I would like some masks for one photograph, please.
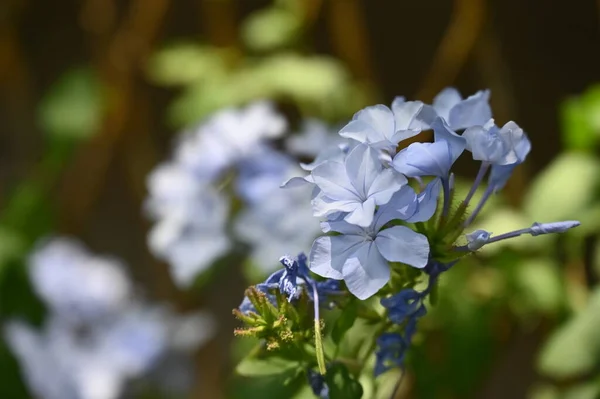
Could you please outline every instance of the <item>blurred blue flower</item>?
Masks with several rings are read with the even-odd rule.
[[[251,245],[251,258],[254,265],[265,271],[272,271],[277,265],[277,261],[282,253],[294,253],[300,251],[308,251],[314,239],[320,232],[319,221],[313,217],[313,211],[310,203],[312,188],[308,185],[304,187],[295,187],[287,190],[281,189],[276,185],[262,200],[245,208],[236,218],[234,225],[234,232],[239,239]],[[296,173],[292,171],[288,173]]]
[[[311,250],[310,259],[310,270],[321,276],[345,281],[349,291],[360,299],[365,299],[373,295],[389,281],[390,273],[388,261],[405,263],[414,267],[421,268],[427,264],[429,253],[429,244],[426,237],[404,226],[383,227],[389,222],[396,219],[405,220],[413,216],[418,210],[418,202],[414,191],[407,187],[396,194],[389,203],[379,208],[375,214],[371,225],[365,228],[342,221],[324,222],[322,225],[324,232],[337,232],[341,235],[323,236],[316,239]]]
[[[322,192],[313,200],[314,216],[325,216],[337,212],[344,212],[348,214],[343,218],[349,223],[363,226],[367,226],[371,224],[376,206],[386,204],[395,192],[399,190],[406,182],[406,178],[390,169],[384,168],[379,159],[378,152],[371,147],[361,144],[353,149],[346,158],[344,163],[325,161],[313,169],[312,176],[316,185]]]
[[[178,199],[157,222],[153,227],[148,237],[148,245],[155,256],[168,262],[175,281],[178,285],[183,287],[188,286],[194,281],[194,277],[208,267],[218,258],[227,252],[230,247],[230,241],[226,234],[225,229],[229,211],[226,199],[209,185],[197,191],[193,197]]]
[[[256,102],[244,108],[229,108],[221,110],[206,120],[202,121],[199,126],[182,134],[177,144],[175,156],[175,162],[192,172],[200,181],[212,181],[226,168],[255,153],[266,140],[280,137],[284,132],[287,126],[285,119],[275,111],[271,103],[267,102]]]
[[[311,388],[314,395],[321,399],[329,399],[329,388],[325,380],[324,376],[317,372],[311,369],[307,369],[307,376],[308,382]]]
[[[127,381],[144,375],[168,352],[191,351],[213,335],[214,324],[209,316],[198,314],[187,317],[175,315],[166,308],[150,306],[139,301],[134,295],[119,262],[90,254],[80,245],[65,238],[56,238],[40,244],[30,257],[30,273],[33,284],[40,296],[48,305],[49,313],[40,331],[19,320],[8,320],[3,329],[5,340],[20,364],[25,379],[33,396],[51,399],[114,399],[120,397]]]
[[[107,319],[122,308],[130,298],[131,292],[131,287],[120,261],[113,258],[92,256],[80,242],[70,239],[57,237],[40,242],[30,255],[28,260],[30,277],[37,295],[47,304],[51,311],[67,321],[77,324],[82,322]]]
[[[316,158],[321,154],[324,149],[337,147],[348,140],[341,137],[327,125],[321,121],[316,119],[307,119],[302,122],[299,133],[289,136],[285,142],[286,150],[291,154],[303,157]]]
[[[377,348],[376,353],[375,351],[376,361],[374,371],[374,375],[377,377],[390,369],[403,366],[404,358],[406,353],[407,347],[405,339],[400,334],[387,332],[389,333],[384,333],[378,337],[376,342]]]

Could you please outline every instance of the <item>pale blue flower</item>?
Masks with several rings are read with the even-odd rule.
[[[362,144],[353,149],[348,155],[343,163],[327,161],[317,166],[312,172],[312,178],[317,187],[321,190],[318,196],[313,199],[314,215],[319,217],[329,215],[336,212],[346,212],[345,220],[350,223],[362,226],[367,226],[371,224],[376,206],[383,205],[387,203],[395,192],[399,190],[407,181],[405,177],[390,169],[385,168],[380,161],[376,150],[366,145]]]
[[[155,256],[166,261],[170,264],[172,274],[176,283],[183,287],[189,286],[193,281],[195,276],[206,269],[218,258],[226,253],[230,247],[230,241],[226,234],[225,229],[229,212],[226,198],[209,186],[206,186],[192,197],[179,200],[153,227],[148,237],[148,245]]]
[[[413,216],[419,205],[413,190],[407,187],[397,194],[387,205],[380,207],[374,217],[371,225],[366,228],[340,221],[322,223],[323,231],[328,232],[338,232],[342,235],[324,236],[317,238],[313,244],[310,256],[310,270],[324,277],[339,280],[344,280],[350,292],[360,299],[365,299],[373,295],[389,281],[390,269],[388,262],[401,262],[419,268],[424,267],[427,263],[429,252],[429,244],[426,237],[404,226],[396,226],[384,228],[387,223],[396,219],[405,220]]]
[[[268,147],[264,146],[253,155],[240,161],[238,165],[238,173],[235,183],[236,190],[239,196],[249,204],[253,205],[265,200],[272,194],[274,190],[278,190],[281,183],[290,173],[290,169],[295,169],[296,162],[285,154]]]
[[[454,88],[449,87],[443,90],[434,98],[432,106],[425,106],[419,115],[419,119],[430,125],[433,123],[436,117],[442,117],[452,130],[456,130],[465,129],[473,126],[484,125],[492,116],[491,109],[489,105],[489,98],[490,94],[489,90],[479,91],[473,95],[463,99],[459,92]]]
[[[449,176],[450,169],[453,164],[465,149],[466,141],[465,139],[451,130],[444,120],[440,118],[436,118],[432,124],[435,141],[432,143],[413,143],[398,153],[393,159],[392,166],[395,170],[409,177],[426,176],[435,176],[445,178]]]
[[[495,192],[503,188],[512,174],[514,168],[524,162],[531,149],[531,144],[526,135],[519,140],[511,142],[512,147],[512,151],[515,155],[515,159],[513,163],[506,165],[500,165],[492,164],[491,171],[488,180],[488,184],[494,192]]]
[[[398,102],[394,103],[394,111],[390,110],[386,105],[378,105],[367,107],[355,114],[351,122],[341,129],[339,134],[343,137],[349,138],[362,143],[366,143],[376,149],[383,150],[392,155],[396,153],[396,148],[399,142],[403,140],[417,135],[420,131],[421,123],[416,119],[423,106],[421,102]]]
[[[282,253],[294,253],[300,251],[308,251],[314,239],[320,232],[319,220],[314,218],[311,203],[311,196],[313,189],[309,184],[303,187],[296,187],[285,190],[276,187],[263,200],[251,205],[243,210],[236,218],[234,222],[234,232],[240,240],[251,245],[251,257],[253,264],[267,272],[277,267],[277,260]]]
[[[286,139],[285,144],[287,151],[291,154],[303,157],[316,158],[325,148],[336,147],[346,141],[337,134],[337,131],[332,130],[331,128],[321,121],[316,119],[308,119],[303,121],[298,134],[293,134]]]
[[[466,148],[473,153],[473,159],[489,163],[495,165],[510,165],[523,161],[529,150],[530,146],[527,136],[517,124],[511,121],[507,123],[501,128],[495,126],[493,118],[482,126],[474,126],[466,129],[462,136],[466,138]]]
[[[284,132],[287,124],[283,116],[277,113],[270,102],[255,102],[244,108],[227,108],[216,113],[195,128],[182,134],[177,145],[175,159],[177,163],[193,172],[201,180],[213,180],[226,168],[244,158],[253,154],[267,140],[280,137]]]
[[[101,320],[111,316],[121,308],[129,299],[131,292],[131,287],[123,268],[122,263],[114,258],[93,256],[85,247],[75,240],[63,238],[54,238],[40,242],[31,254],[28,259],[30,276],[35,291],[51,310],[65,319],[74,323],[93,320]]]

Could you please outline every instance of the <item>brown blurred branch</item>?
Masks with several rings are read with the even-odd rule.
[[[237,11],[235,5],[234,0],[199,0],[200,4],[200,10],[202,22],[206,29],[206,34],[212,44],[219,47],[227,47],[238,48]]]
[[[466,62],[474,46],[482,28],[485,18],[485,0],[455,0],[453,13],[448,27],[438,48],[428,73],[416,97],[422,101],[429,101],[444,87],[453,83]]]
[[[97,46],[96,57],[96,68],[108,95],[108,108],[100,132],[89,142],[80,149],[72,166],[65,176],[62,210],[64,230],[73,233],[81,230],[105,182],[106,174],[120,139],[125,132],[126,120],[131,116],[133,92],[137,75],[152,43],[157,35],[169,3],[169,0],[132,0],[127,14],[114,34],[107,39],[108,32],[103,31],[101,37],[92,37]],[[104,49],[103,43],[108,43]]]
[[[361,6],[359,0],[333,0],[329,2],[329,21],[331,28],[331,33],[334,50],[341,59],[347,63],[353,73],[357,78],[375,83],[376,77],[374,76],[373,67],[371,63],[372,58],[369,49],[369,37],[365,21],[362,15]]]

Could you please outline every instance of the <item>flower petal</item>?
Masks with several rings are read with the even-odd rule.
[[[410,130],[414,129],[417,130],[417,135],[420,130],[420,123],[416,120],[416,116],[420,113],[424,105],[422,102],[418,101],[401,102],[395,101],[392,104],[392,111],[394,115],[396,132]],[[403,138],[413,137],[411,135]]]
[[[432,103],[433,107],[437,113],[437,115],[447,120],[449,119],[450,112],[452,108],[458,104],[462,100],[462,96],[460,94],[454,87],[449,87],[442,90],[434,99]]]
[[[379,232],[375,240],[375,243],[379,251],[384,258],[393,262],[399,262],[407,264],[417,268],[422,268],[427,265],[430,248],[426,237],[404,226],[395,226]]]
[[[364,229],[356,225],[347,222],[342,220],[338,221],[331,221],[321,222],[321,228],[324,233],[335,232],[348,235],[360,235],[364,233]]]
[[[383,169],[383,165],[379,159],[379,152],[365,144],[360,144],[351,151],[346,158],[345,163],[346,172],[349,179],[354,188],[354,191],[359,195],[362,200],[366,200],[368,196],[368,192],[371,185]]]
[[[326,236],[318,237],[313,243],[310,254],[310,263],[309,267],[312,272],[323,277],[339,280],[343,279],[342,269],[349,255],[353,254],[365,241],[363,237],[355,235],[341,235],[339,236]]]
[[[455,162],[457,158],[461,155],[464,150],[466,146],[466,139],[452,131],[446,122],[441,118],[437,118],[433,123],[431,127],[434,131],[434,137],[436,142],[444,140],[448,142],[451,156],[451,164]]]
[[[449,144],[444,140],[433,143],[413,143],[398,153],[393,159],[392,166],[395,170],[409,177],[424,176],[435,176],[444,177],[448,175],[452,163],[450,157]]]
[[[450,111],[447,120],[448,124],[454,129],[464,129],[473,126],[480,125],[484,125],[488,120],[492,118],[492,112],[489,104],[490,90],[482,90],[456,104]]]
[[[373,181],[367,192],[368,198],[374,198],[376,205],[383,205],[389,202],[393,195],[407,183],[407,180],[405,176],[391,169],[385,169],[379,173]]]
[[[441,183],[441,179],[437,178],[428,183],[423,191],[417,196],[418,204],[418,210],[408,219],[405,221],[412,223],[427,221],[434,215],[437,207],[438,197],[442,186]]]
[[[372,198],[368,198],[365,202],[361,203],[356,203],[356,208],[347,215],[344,219],[349,223],[357,225],[363,227],[367,227],[371,225],[375,211],[375,200]]]
[[[404,220],[409,218],[414,214],[418,207],[417,196],[413,188],[407,185],[403,187],[393,195],[389,202],[378,209],[374,217],[374,223],[373,223],[375,231],[380,230],[384,225],[392,220],[397,219]]]
[[[336,162],[324,162],[313,169],[312,174],[315,183],[323,192],[327,196],[332,199],[337,199],[341,200],[354,199],[358,198],[357,193],[348,177],[344,164]]]
[[[359,246],[355,252],[349,256],[343,266],[342,273],[346,284],[350,292],[358,298],[362,300],[369,298],[376,293],[389,281],[390,275],[390,270],[388,262],[382,257],[377,248],[372,242],[362,244],[364,245]]]

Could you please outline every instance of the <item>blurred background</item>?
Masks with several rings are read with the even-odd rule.
[[[410,367],[412,371],[403,398],[600,398],[600,303],[598,250],[600,246],[600,161],[597,150],[600,139],[600,61],[600,2],[585,0],[562,2],[459,0],[385,1],[347,0],[1,0],[0,15],[0,318],[6,327],[16,318],[38,327],[44,325],[51,303],[31,281],[31,252],[47,236],[73,236],[95,254],[119,258],[131,283],[146,301],[170,305],[169,314],[210,313],[212,320],[198,328],[218,332],[195,340],[202,344],[188,346],[190,379],[177,393],[155,387],[161,379],[148,372],[143,390],[133,382],[113,396],[70,396],[74,398],[107,399],[114,397],[193,398],[260,397],[232,387],[230,375],[241,351],[234,348],[232,308],[237,307],[253,274],[242,271],[243,257],[232,256],[186,290],[174,283],[167,262],[158,260],[147,247],[147,235],[153,224],[144,212],[149,172],[171,156],[178,133],[224,107],[242,106],[259,99],[271,99],[293,131],[304,118],[319,118],[335,127],[365,105],[390,102],[398,95],[429,102],[444,86],[456,86],[465,96],[488,87],[492,92],[491,103],[498,126],[513,119],[529,134],[534,150],[482,221],[488,231],[500,232],[524,222],[580,218],[584,225],[575,233],[532,244],[527,240],[485,252],[449,275],[436,310],[427,318]],[[9,337],[0,346],[0,398],[37,397],[30,381]],[[476,174],[475,166],[458,162],[456,173],[468,180]]]

